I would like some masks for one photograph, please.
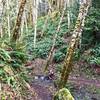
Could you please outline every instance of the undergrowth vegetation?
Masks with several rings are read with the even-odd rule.
[[[94,64],[100,67],[100,44],[98,45],[96,45],[91,51],[91,58],[90,56],[88,61],[91,63],[89,64]]]
[[[21,97],[19,96],[24,94],[21,94],[21,93],[23,90],[22,84],[23,86],[25,85],[25,81],[28,81],[28,77],[27,74],[28,74],[27,70],[26,70],[24,65],[27,60],[28,60],[28,56],[25,53],[25,47],[23,50],[23,45],[21,44],[16,45],[18,44],[16,44],[15,48],[13,48],[10,46],[11,45],[7,43],[7,45],[4,41],[3,44],[1,41],[0,52],[0,74],[1,88],[3,89],[4,84],[8,84],[9,88],[12,88],[12,90],[15,94],[17,91],[18,96],[16,97]],[[2,98],[6,98],[7,94],[10,94],[6,92],[8,91],[4,91],[4,93],[2,92],[4,94],[0,94],[2,95]],[[10,96],[9,99],[11,99]],[[14,88],[14,92],[13,90]],[[23,95],[25,96],[25,94]]]
[[[55,69],[56,69],[58,75],[58,77],[61,72],[62,68],[62,65],[61,65],[65,58],[70,41],[72,33],[74,28],[75,22],[77,17],[78,9],[74,8],[71,8],[70,11],[72,11],[71,14],[71,24],[70,29],[68,29],[67,18],[67,8],[64,15],[63,20],[61,23],[59,32],[57,32],[58,25],[61,17],[62,11],[56,11],[51,14],[51,16],[46,15],[46,16],[39,18],[38,17],[37,23],[36,46],[34,49],[34,30],[32,26],[30,25],[28,25],[28,31],[26,31],[23,27],[23,38],[19,39],[16,44],[12,43],[12,41],[8,40],[8,34],[7,34],[2,38],[0,40],[0,82],[8,85],[13,89],[11,90],[15,89],[15,91],[20,92],[17,94],[21,95],[19,94],[24,93],[23,90],[26,89],[27,91],[27,82],[29,81],[28,72],[25,67],[25,65],[29,60],[32,61],[37,58],[41,58],[46,60],[48,57],[53,44],[54,39],[54,35],[57,34],[57,38],[55,44],[53,54],[53,63],[56,63],[57,65]],[[99,8],[91,7],[85,23],[84,31],[83,31],[80,45],[79,49],[77,46],[73,59],[75,61],[84,60],[87,64],[91,65],[95,65],[95,66],[100,68],[100,36],[98,40],[95,35],[94,36],[95,32],[99,32],[100,35],[100,10]],[[7,33],[6,28],[5,29],[5,33]],[[13,27],[12,25],[11,28]],[[25,93],[24,96],[26,95]]]
[[[46,59],[47,58],[52,46],[53,42],[53,37],[55,33],[56,35],[58,24],[60,20],[61,13],[55,12],[51,17],[49,16],[46,23],[45,27],[44,29],[44,24],[47,17],[48,16],[43,17],[38,19],[37,26],[37,39],[36,48],[33,48],[33,35],[28,35],[28,36],[24,38],[27,39],[28,45],[27,44],[28,53],[31,54],[32,54],[31,59],[40,58]],[[97,10],[96,8],[92,7],[91,7],[90,11],[85,23],[87,24],[85,25],[83,34],[82,39],[81,48],[79,49],[77,48],[74,58],[74,60],[79,60],[80,58],[80,54],[86,50],[88,50],[91,46],[91,48],[95,46],[96,44],[98,47],[99,43],[99,40],[96,40],[93,32],[95,31],[93,30],[95,26],[99,29],[100,25],[99,24],[99,17],[98,19],[99,13],[99,9]],[[58,37],[56,41],[55,48],[55,52],[53,58],[55,62],[59,62],[63,61],[67,51],[68,44],[69,42],[65,40],[66,38],[70,37],[70,34],[68,28],[67,30],[67,25],[66,20],[67,22],[66,12],[63,19],[63,20],[61,24],[60,31],[57,33]],[[88,60],[90,62],[96,60],[95,61],[99,61],[96,59],[99,59],[100,58],[95,58],[97,56],[94,56],[95,60],[94,58],[94,60]],[[74,27],[73,26],[75,25],[73,25],[70,31],[72,31]],[[73,18],[73,23],[76,18],[77,17]],[[90,55],[90,58],[92,59],[93,57],[93,56]],[[43,33],[43,37],[41,37],[42,31]],[[73,13],[71,13],[75,16],[77,16]],[[96,52],[98,50],[94,48]]]

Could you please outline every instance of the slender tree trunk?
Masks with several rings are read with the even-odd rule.
[[[7,13],[8,11],[7,19],[8,29],[7,27],[8,31],[8,36],[10,41],[10,33],[11,35],[10,30],[10,11],[9,0],[6,1],[7,5]]]
[[[19,0],[16,0],[16,13],[18,13],[19,5],[20,1],[19,3]]]
[[[76,44],[76,47],[81,49],[82,37],[82,32],[80,32],[78,37],[79,43],[80,44]],[[80,5],[87,2],[86,1],[86,0],[80,0]],[[84,25],[84,23],[85,19],[82,24],[83,27]],[[86,13],[87,15],[87,12]]]
[[[52,57],[53,55],[56,42],[57,38],[57,34],[60,30],[61,24],[63,20],[64,15],[66,7],[66,1],[65,3],[62,14],[60,20],[59,24],[58,25],[57,30],[54,36],[53,43],[53,45],[52,46],[48,57],[47,60],[45,67],[45,70],[43,71],[47,71],[48,67],[51,62]]]
[[[49,18],[52,11],[52,8],[50,2],[48,0],[49,9],[48,13],[46,17],[46,19],[44,23],[43,29],[41,33],[41,37],[43,37],[44,33],[44,31],[47,27],[45,26],[47,26],[48,18]]]
[[[60,0],[60,8],[61,10],[64,6],[64,3],[67,1],[64,0]]]
[[[56,0],[57,4],[57,8],[59,9],[60,4],[59,0],[58,3]]]
[[[67,14],[68,24],[68,28],[70,31],[70,23],[71,25],[70,18],[70,2],[71,1],[67,0],[67,6],[68,10],[67,8]]]
[[[34,31],[34,49],[36,46],[36,40],[37,28],[37,22],[38,10],[38,6],[39,0],[37,0],[33,2],[33,10],[32,8],[33,12],[33,19]]]
[[[17,40],[17,38],[18,40],[20,36],[19,32],[21,24],[23,12],[24,12],[24,8],[26,3],[26,0],[21,0],[21,5],[20,3],[19,11],[17,17],[16,23],[13,31],[12,41],[16,42]]]
[[[34,27],[33,22],[33,15],[34,17],[33,12],[33,7],[34,9],[33,4],[34,6],[33,1],[34,0],[29,0],[28,4],[29,8],[28,6],[29,10],[29,16],[28,14],[29,18],[29,23],[30,23],[32,27]]]
[[[4,1],[0,0],[0,38],[4,37],[3,36],[2,25],[2,20],[3,8],[3,2]]]
[[[26,11],[25,13],[24,20],[25,24],[26,32],[28,32],[28,27],[27,16]]]
[[[24,10],[23,15],[21,27],[21,34],[20,38],[22,41],[23,38],[24,33],[23,35],[24,32],[24,28],[25,28],[27,33],[28,31],[27,20],[26,16],[26,12]]]
[[[82,3],[80,6],[79,14],[77,19],[75,28],[73,32],[72,38],[68,49],[67,54],[65,58],[65,59],[62,72],[61,76],[60,83],[59,87],[62,88],[65,86],[67,81],[68,81],[69,75],[73,68],[72,65],[72,60],[76,45],[77,41],[78,37],[79,39],[79,34],[82,33],[84,25],[85,18],[87,14],[90,4],[90,0],[87,0],[86,3]]]
[[[21,34],[20,39],[22,39],[24,31],[24,26],[25,18],[24,20],[25,15],[25,11],[24,10],[23,14],[21,26]]]

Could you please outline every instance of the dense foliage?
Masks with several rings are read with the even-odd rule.
[[[25,9],[25,13],[22,15],[27,17],[21,19],[24,20],[21,24],[21,28],[19,30],[19,39],[15,42],[11,41],[12,37],[15,19],[17,18],[17,12],[15,6],[16,3],[11,3],[8,8],[6,8],[7,4],[4,0],[4,10],[2,16],[4,17],[0,18],[0,25],[2,25],[3,33],[4,33],[2,38],[0,38],[0,79],[1,83],[9,85],[12,89],[15,89],[15,91],[20,92],[19,94],[23,93],[23,86],[30,87],[25,83],[28,82],[29,77],[28,76],[28,72],[25,66],[28,62],[29,61],[30,61],[29,66],[36,58],[40,58],[44,60],[47,60],[53,44],[55,34],[57,34],[56,42],[55,42],[53,54],[53,61],[50,63],[56,64],[55,69],[57,73],[57,78],[59,77],[62,71],[62,64],[67,54],[67,52],[71,38],[74,28],[78,13],[79,13],[79,5],[78,1],[76,2],[74,6],[66,9],[60,26],[60,30],[58,32],[57,29],[59,25],[60,19],[62,15],[63,9],[61,9],[54,11],[49,15],[41,16],[43,17],[38,17],[37,21],[36,34],[36,45],[34,48],[34,34],[35,29],[32,28],[36,25],[31,25],[30,21],[29,21],[31,18],[28,19],[29,16],[33,17],[32,16],[28,10],[31,8],[26,7]],[[84,27],[81,39],[81,43],[79,43],[78,47],[76,47],[74,54],[73,60],[74,60],[73,64],[79,61],[83,61],[89,65],[87,66],[95,66],[95,68],[100,68],[100,3],[98,0],[94,0],[96,1],[93,1],[92,7],[90,7],[88,15],[85,21],[85,27]],[[70,93],[66,88],[63,89],[57,92],[57,98],[55,95],[55,100],[66,100],[66,97],[73,98]],[[68,14],[68,9],[70,12],[70,19],[71,23],[70,25],[70,29],[68,29],[68,18],[67,20]],[[60,94],[59,95],[60,92],[64,92]],[[17,8],[19,5],[18,3]],[[3,24],[1,24],[2,21]],[[60,96],[64,95],[63,96],[63,97]],[[71,99],[69,100],[74,100],[72,99]],[[9,32],[10,29],[10,34]],[[17,89],[15,88],[18,87]]]

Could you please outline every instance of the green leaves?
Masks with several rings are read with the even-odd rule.
[[[94,41],[94,37],[93,35],[94,29],[94,27],[98,27],[96,28],[100,29],[100,16],[99,18],[100,14],[100,9],[99,8],[91,7],[89,11],[89,12],[88,16],[86,20],[86,24],[84,30],[84,32],[82,38],[82,42],[83,48],[82,49],[86,47],[87,46],[88,47],[94,43],[95,43],[95,40],[97,42],[99,41],[95,39]],[[93,6],[94,6],[94,5],[93,4]],[[86,46],[85,47],[85,45],[86,45]],[[87,49],[88,49],[88,48],[87,47]]]
[[[100,57],[95,58],[97,57],[91,57],[90,62],[92,64],[100,65]]]
[[[22,52],[18,51],[12,51],[11,50],[10,55],[13,59],[17,59],[19,61],[20,59],[21,63],[24,63],[27,59],[28,58],[26,54]]]
[[[49,38],[44,38],[44,40],[40,41],[37,42],[37,45],[35,49],[33,49],[33,53],[36,54],[36,57],[46,58],[49,52],[52,45],[52,40]]]
[[[67,52],[67,46],[64,46],[62,47],[56,51],[54,55],[54,59],[53,60],[58,63],[64,60],[65,56]]]
[[[10,61],[11,59],[11,58],[8,52],[3,49],[0,48],[0,59],[4,61]]]
[[[5,80],[6,79],[6,75],[9,74],[10,75],[12,73],[10,69],[13,68],[18,68],[18,69],[22,67],[22,65],[27,59],[27,55],[20,51],[7,51],[4,49],[0,48],[0,66],[1,64],[0,69],[0,78],[1,76],[2,80]]]
[[[91,55],[88,60],[90,63],[91,64],[95,64],[99,66],[100,66],[100,45],[99,47],[100,44],[96,45],[94,49],[91,50],[92,57]]]
[[[54,61],[59,63],[60,62],[64,60],[65,56],[65,54],[63,54],[63,53],[59,51],[60,52],[56,52],[54,55]]]

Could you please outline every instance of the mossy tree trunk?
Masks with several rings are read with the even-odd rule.
[[[24,12],[24,8],[26,3],[26,0],[21,0],[21,5],[20,3],[19,11],[17,17],[16,23],[13,31],[12,37],[12,41],[15,42],[19,39],[20,35],[19,32],[21,24],[23,12]]]
[[[78,34],[82,33],[84,25],[85,19],[86,16],[90,6],[91,2],[91,0],[87,0],[86,2],[81,3],[79,11],[79,13],[76,23],[75,28],[73,32],[72,39],[71,39],[69,47],[66,55],[64,63],[62,72],[60,81],[59,88],[63,88],[66,84],[66,83],[68,80],[70,73],[70,71],[71,73],[73,68],[72,65],[72,60],[76,45],[79,39],[79,37],[80,35]]]

